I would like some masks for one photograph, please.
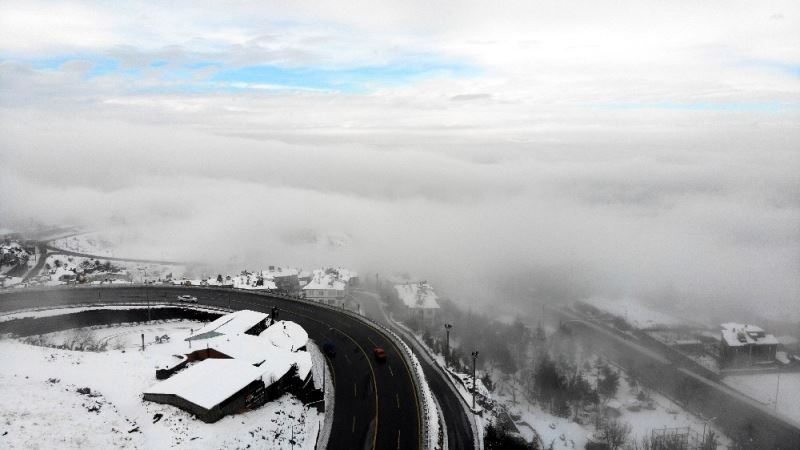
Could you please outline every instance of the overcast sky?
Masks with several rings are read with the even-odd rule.
[[[221,267],[340,264],[366,270],[406,271],[429,279],[447,293],[471,306],[499,300],[523,310],[532,299],[565,300],[589,296],[634,297],[669,305],[696,305],[764,311],[777,318],[800,314],[800,2],[689,2],[416,2],[210,2],[26,2],[0,2],[0,226],[19,228],[31,222],[71,224],[123,234],[122,250],[141,256],[211,262]]]

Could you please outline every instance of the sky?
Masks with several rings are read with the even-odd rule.
[[[118,233],[120,250],[136,256],[207,262],[222,270],[275,264],[352,266],[364,272],[407,273],[430,281],[449,297],[477,309],[491,304],[525,312],[539,301],[567,301],[589,297],[632,298],[674,309],[749,312],[800,320],[800,6],[796,1],[616,2],[354,1],[320,2],[42,2],[0,2],[0,226],[21,230],[33,223],[65,224]]]

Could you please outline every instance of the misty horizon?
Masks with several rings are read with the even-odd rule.
[[[690,310],[709,315],[755,313],[771,319],[800,320],[800,48],[796,40],[800,10],[793,2],[756,5],[715,2],[693,6],[632,4],[618,11],[579,2],[563,7],[511,3],[501,11],[478,2],[462,8],[412,3],[382,9],[322,6],[304,2],[198,10],[186,5],[131,4],[122,11],[82,2],[64,2],[50,9],[27,1],[0,5],[0,27],[9,32],[0,41],[0,227],[21,232],[32,223],[74,226],[118,237],[116,255],[203,263],[214,273],[276,265],[351,267],[363,273],[408,273],[431,282],[448,297],[468,307],[532,314],[542,302],[565,302],[593,297],[634,298],[670,311]]]

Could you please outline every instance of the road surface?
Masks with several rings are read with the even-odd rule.
[[[346,314],[337,311],[283,298],[271,297],[250,292],[196,287],[154,287],[84,287],[43,290],[23,289],[0,294],[0,312],[29,308],[101,302],[142,302],[147,300],[174,301],[178,295],[188,294],[197,297],[200,304],[237,309],[249,309],[269,313],[274,305],[279,308],[278,320],[292,320],[303,326],[311,338],[320,345],[329,342],[337,347],[337,355],[330,359],[332,369],[330,382],[335,385],[335,410],[329,445],[330,449],[423,449],[423,420],[410,369],[401,357],[397,348],[381,332]],[[384,347],[388,359],[383,363],[376,361],[372,351],[374,347]]]
[[[419,356],[418,360],[422,366],[431,391],[436,397],[441,408],[445,419],[447,428],[448,444],[451,449],[464,449],[473,448],[473,434],[469,418],[465,412],[460,399],[446,383],[448,382],[427,359]],[[378,304],[379,299],[375,294],[355,292],[355,297],[367,317],[390,328],[394,327],[388,320]]]

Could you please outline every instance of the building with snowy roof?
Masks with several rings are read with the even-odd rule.
[[[202,339],[198,349],[185,355],[179,355],[157,367],[156,379],[167,379],[155,384],[145,391],[143,399],[176,406],[192,413],[205,422],[213,422],[228,414],[254,408],[287,392],[293,393],[302,399],[318,400],[318,394],[311,381],[312,357],[305,349],[308,339],[307,332],[296,323],[280,321],[265,329],[259,328],[266,319],[266,314],[249,311],[239,311],[223,316],[204,327],[191,338]]]
[[[248,402],[266,388],[262,379],[263,370],[246,362],[233,359],[207,359],[175,375],[148,388],[143,395],[144,400],[173,405],[192,413],[205,422],[214,422],[226,415],[247,409]]]
[[[297,295],[300,290],[299,272],[297,269],[277,266],[269,266],[268,270],[261,272],[264,279],[273,282],[278,292],[290,295]]]
[[[258,336],[267,326],[268,314],[249,310],[241,310],[228,314],[224,315],[207,324],[195,332],[184,340],[196,340],[207,339],[223,335],[227,335],[248,334]]]
[[[322,272],[320,273],[315,273],[311,281],[302,288],[303,296],[308,299],[331,305],[339,305],[343,304],[348,294],[348,283],[337,279],[335,275]]]
[[[440,307],[438,303],[438,297],[431,285],[424,281],[411,283],[397,284],[394,287],[401,304],[406,308],[407,314],[409,319],[418,319],[427,322],[432,322],[436,313]]]
[[[754,325],[734,323],[723,323],[721,327],[720,362],[721,367],[737,367],[771,363],[775,361],[778,344],[778,340],[772,335],[767,333],[761,328]]]

